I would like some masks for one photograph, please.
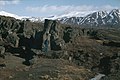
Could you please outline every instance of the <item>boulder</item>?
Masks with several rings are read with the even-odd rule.
[[[10,43],[11,46],[14,47],[18,47],[19,41],[19,37],[18,37],[16,32],[15,31],[11,32],[13,31],[8,31],[9,34],[8,35],[6,38],[7,42]]]
[[[64,35],[63,38],[65,42],[66,43],[70,42],[72,38],[73,29],[70,27],[66,27],[64,31]]]

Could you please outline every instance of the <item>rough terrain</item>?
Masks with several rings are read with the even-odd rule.
[[[120,28],[102,28],[104,27],[98,28],[78,27],[62,24],[58,21],[50,20],[45,20],[44,25],[43,23],[33,22],[28,21],[30,20],[23,21],[17,20],[13,18],[9,17],[0,16],[0,51],[1,49],[0,56],[0,80],[88,80],[92,78],[99,73],[103,74],[106,76],[100,79],[103,80],[119,80],[120,68],[119,69],[120,63]]]

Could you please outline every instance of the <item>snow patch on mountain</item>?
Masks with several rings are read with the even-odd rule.
[[[73,11],[74,12],[65,13],[60,15],[56,15],[48,17],[43,18],[43,20],[46,19],[57,20],[55,19],[59,20],[65,18],[78,17],[84,17],[89,14],[94,12],[96,11],[87,11],[83,12],[85,11],[81,12]]]
[[[0,15],[5,16],[13,17],[17,19],[28,18],[30,17],[24,16],[20,16],[10,13],[4,11],[0,11]]]
[[[67,13],[66,13],[59,15],[54,15],[47,17],[34,17],[20,16],[13,14],[3,11],[0,11],[0,15],[13,17],[17,19],[24,20],[29,20],[33,22],[44,22],[45,19],[58,20],[62,23],[69,24],[81,25],[94,26],[109,25],[114,25],[118,24],[119,26],[120,22],[120,10],[118,9],[112,9],[114,10],[107,12],[109,11],[87,11],[79,12],[75,11]]]
[[[97,11],[87,15],[83,17],[74,17],[66,18],[68,17],[64,18],[61,18],[60,20],[62,23],[69,24],[86,25],[87,26],[97,26],[110,25],[108,26],[119,25],[120,23],[120,10],[118,9],[112,9],[114,10],[107,12],[109,11]]]

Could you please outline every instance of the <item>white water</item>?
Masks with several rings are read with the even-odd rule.
[[[103,74],[99,74],[97,75],[93,78],[89,80],[99,80],[106,75]]]

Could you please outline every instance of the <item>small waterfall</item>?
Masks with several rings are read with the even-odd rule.
[[[99,73],[99,74],[94,77],[95,78],[89,79],[92,80],[99,80],[106,75],[102,74]]]

